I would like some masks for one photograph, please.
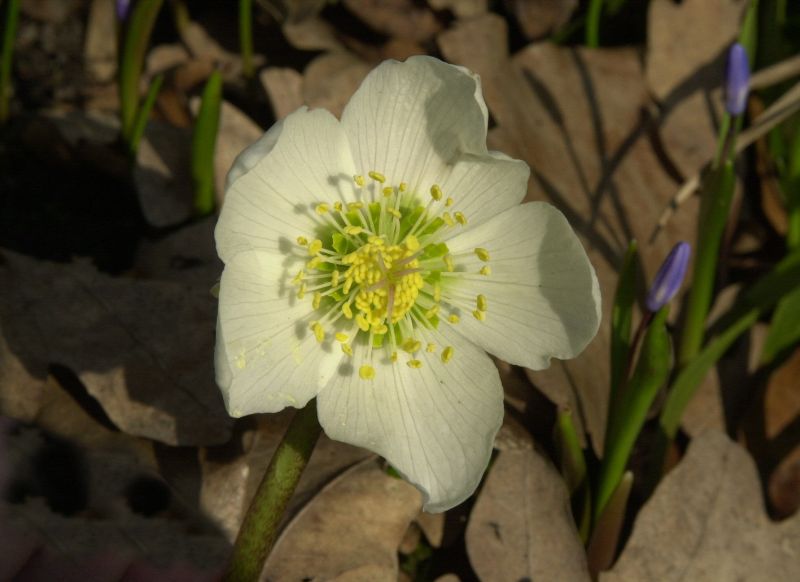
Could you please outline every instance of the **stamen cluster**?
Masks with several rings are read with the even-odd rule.
[[[453,325],[460,321],[460,313],[468,307],[459,298],[464,296],[453,288],[466,273],[442,239],[448,230],[468,224],[463,211],[450,211],[456,202],[452,197],[445,197],[440,185],[430,186],[430,200],[424,206],[418,195],[409,191],[407,184],[401,181],[397,187],[387,185],[384,174],[369,171],[370,183],[361,175],[352,177],[362,200],[346,203],[321,201],[314,206],[314,216],[317,218],[316,237],[297,236],[297,244],[304,249],[308,260],[292,281],[296,288],[296,298],[303,301],[310,294],[314,314],[308,325],[321,345],[329,339],[329,330],[345,355],[352,357],[354,342],[365,342],[369,363],[379,350],[393,363],[400,361],[402,351],[408,367],[422,368],[422,361],[415,356],[423,349],[423,341],[436,336],[432,333],[443,321]],[[485,321],[488,306],[487,297],[477,294],[472,312],[477,321]],[[376,376],[374,366],[365,362],[359,369],[360,378],[370,380]],[[445,346],[440,355],[442,363],[450,362],[454,354],[453,346]],[[489,250],[477,247],[473,252],[481,261],[489,263]],[[438,348],[435,342],[425,341],[424,348],[428,352],[435,353]],[[489,265],[482,266],[478,272],[482,277],[492,274]]]

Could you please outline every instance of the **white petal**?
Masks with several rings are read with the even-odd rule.
[[[283,119],[279,120],[258,140],[239,153],[227,175],[225,188],[226,192],[236,180],[251,170],[263,158],[272,151],[278,140],[283,128]]]
[[[236,417],[259,412],[275,412],[288,406],[302,407],[328,382],[342,355],[330,337],[320,344],[308,327],[313,317],[309,299],[298,300],[289,285],[284,257],[260,251],[244,251],[235,255],[225,266],[220,285],[216,359],[217,380],[229,413]]]
[[[520,204],[526,193],[530,169],[525,162],[513,159],[499,152],[489,152],[489,155],[479,156],[472,154],[465,154],[457,161],[450,174],[440,185],[443,191],[444,198],[453,197],[454,205],[448,210],[452,213],[456,211],[462,212],[467,219],[466,227],[460,225],[453,227],[445,238],[449,238],[480,224],[503,211]]]
[[[450,240],[448,245],[456,260],[457,270],[465,272],[451,290],[443,289],[443,300],[450,300],[461,309],[461,322],[454,327],[485,349],[510,363],[536,369],[547,368],[551,357],[563,359],[574,357],[582,351],[598,330],[601,314],[599,286],[594,270],[579,240],[562,214],[550,204],[534,202],[510,209],[481,225]],[[486,297],[488,305],[485,322],[478,321],[472,314],[478,293]],[[484,263],[473,252],[477,246],[489,250],[490,262]],[[491,276],[477,274],[483,265],[491,267]]]
[[[413,191],[426,191],[432,184],[441,182],[449,173],[448,164],[452,164],[462,153],[486,154],[487,111],[481,95],[479,78],[465,69],[444,63],[432,57],[418,56],[403,62],[385,61],[368,75],[343,112],[342,123],[347,132],[358,171],[363,174],[373,170],[384,174],[393,185],[405,181]]]
[[[405,362],[411,357],[402,351],[399,362],[391,365],[383,351],[373,353],[374,381],[362,380],[357,373],[366,356],[364,347],[357,349],[352,361],[344,362],[337,377],[318,395],[318,415],[324,430],[331,438],[366,448],[380,454],[407,479],[423,491],[426,512],[444,511],[460,503],[474,492],[488,464],[495,436],[502,422],[503,410],[502,388],[496,368],[484,352],[449,329],[443,329],[439,335],[439,353],[419,352],[415,357],[424,363],[420,369],[411,369]],[[455,347],[453,359],[447,364],[442,363],[440,353],[444,344]]]
[[[322,224],[322,218],[315,213],[316,205],[323,202],[353,201],[355,188],[353,182],[354,166],[346,136],[339,122],[328,111],[301,108],[284,119],[273,148],[262,158],[253,164],[254,156],[247,155],[240,168],[244,173],[235,178],[227,192],[215,233],[218,252],[225,263],[237,252],[249,249],[259,249],[284,254],[291,248],[298,235],[313,239],[315,226]],[[267,152],[269,139],[265,137],[263,150]]]

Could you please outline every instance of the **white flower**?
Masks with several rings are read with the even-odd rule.
[[[216,358],[217,380],[231,416],[301,407],[316,396],[320,423],[329,437],[375,451],[423,491],[427,511],[443,511],[461,502],[474,491],[488,462],[503,415],[503,392],[498,373],[486,350],[513,364],[542,370],[551,359],[576,356],[596,334],[600,317],[599,289],[594,271],[578,240],[561,213],[546,203],[522,203],[530,171],[525,163],[486,149],[488,115],[477,75],[429,57],[413,57],[403,63],[387,61],[371,72],[345,109],[341,121],[325,110],[301,109],[289,115],[239,156],[229,175],[225,202],[216,231],[217,249],[225,265],[220,287]]]

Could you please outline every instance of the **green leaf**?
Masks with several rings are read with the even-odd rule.
[[[137,112],[133,130],[128,145],[130,154],[135,155],[137,151],[142,137],[145,131],[150,114],[155,104],[156,99],[163,83],[164,78],[164,74],[159,74],[153,79],[141,108]]]
[[[639,435],[658,391],[666,382],[669,376],[671,357],[670,338],[666,328],[666,320],[669,309],[666,305],[654,317],[646,333],[638,362],[625,394],[626,399],[621,405],[617,428],[606,436],[605,450],[597,493],[597,500],[594,506],[596,521],[602,513],[612,494],[616,489],[623,474],[635,442]]]
[[[196,214],[201,217],[212,213],[215,205],[214,190],[214,153],[219,123],[222,93],[222,77],[218,71],[214,71],[210,76],[204,88],[200,107],[194,128],[192,144],[192,172],[195,188],[195,198],[194,203]]]
[[[130,144],[134,129],[137,112],[139,108],[139,86],[145,55],[156,19],[164,0],[139,0],[135,4],[130,17],[122,49],[119,76],[119,86],[121,115],[122,135],[125,142]]]
[[[13,57],[13,52],[17,29],[20,5],[20,0],[10,0],[7,6],[6,15],[2,35],[2,49],[0,52],[0,123],[4,123],[7,119],[9,115],[9,102],[11,95],[11,73]]]
[[[579,438],[572,419],[572,412],[567,408],[559,408],[557,415],[557,419],[554,431],[560,469],[572,499],[573,509],[577,518],[579,531],[584,544],[588,538],[591,525],[591,494],[587,477],[587,468],[583,450],[580,445]]]
[[[770,365],[783,358],[800,340],[800,286],[792,292],[787,295],[779,302],[773,315],[769,331],[762,350],[761,359],[761,365]]]
[[[616,290],[612,311],[611,352],[611,391],[610,402],[614,402],[616,393],[624,375],[629,355],[631,339],[632,315],[636,292],[637,261],[638,245],[636,241],[632,240],[625,255]]]
[[[682,368],[699,352],[703,344],[707,316],[710,306],[713,294],[721,241],[727,221],[735,184],[734,168],[731,161],[726,161],[717,168],[712,169],[706,176],[701,189],[701,208],[698,220],[698,238],[695,256],[692,283],[688,291],[687,307],[679,354],[679,363]]]

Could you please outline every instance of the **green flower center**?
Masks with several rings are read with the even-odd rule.
[[[449,248],[441,239],[444,231],[468,224],[463,212],[449,212],[454,203],[453,198],[445,198],[438,184],[430,187],[430,201],[426,204],[402,182],[397,186],[387,186],[385,176],[376,172],[370,172],[371,183],[367,186],[363,176],[355,176],[354,181],[360,192],[372,188],[372,201],[336,202],[320,202],[313,208],[318,227],[312,240],[300,235],[296,242],[307,252],[308,260],[292,281],[299,301],[310,297],[314,315],[310,327],[320,345],[330,340],[330,330],[346,356],[353,356],[353,341],[366,342],[370,362],[373,350],[384,350],[393,364],[399,361],[401,351],[408,355],[406,365],[419,369],[423,363],[414,355],[423,349],[422,330],[435,330],[440,323],[440,314],[449,325],[458,323],[461,309],[453,303],[442,300],[443,293],[460,273]],[[474,316],[481,321],[486,320],[487,298],[479,294],[475,300]],[[361,379],[370,380],[376,375],[373,366],[365,363],[359,370]],[[453,356],[453,346],[444,346],[440,355],[442,362],[447,363]],[[474,252],[482,262],[489,262],[489,252],[478,247]],[[428,342],[423,348],[429,352],[439,351],[434,343]],[[491,272],[487,264],[479,270],[479,275],[488,276]],[[350,328],[350,334],[339,330]]]

